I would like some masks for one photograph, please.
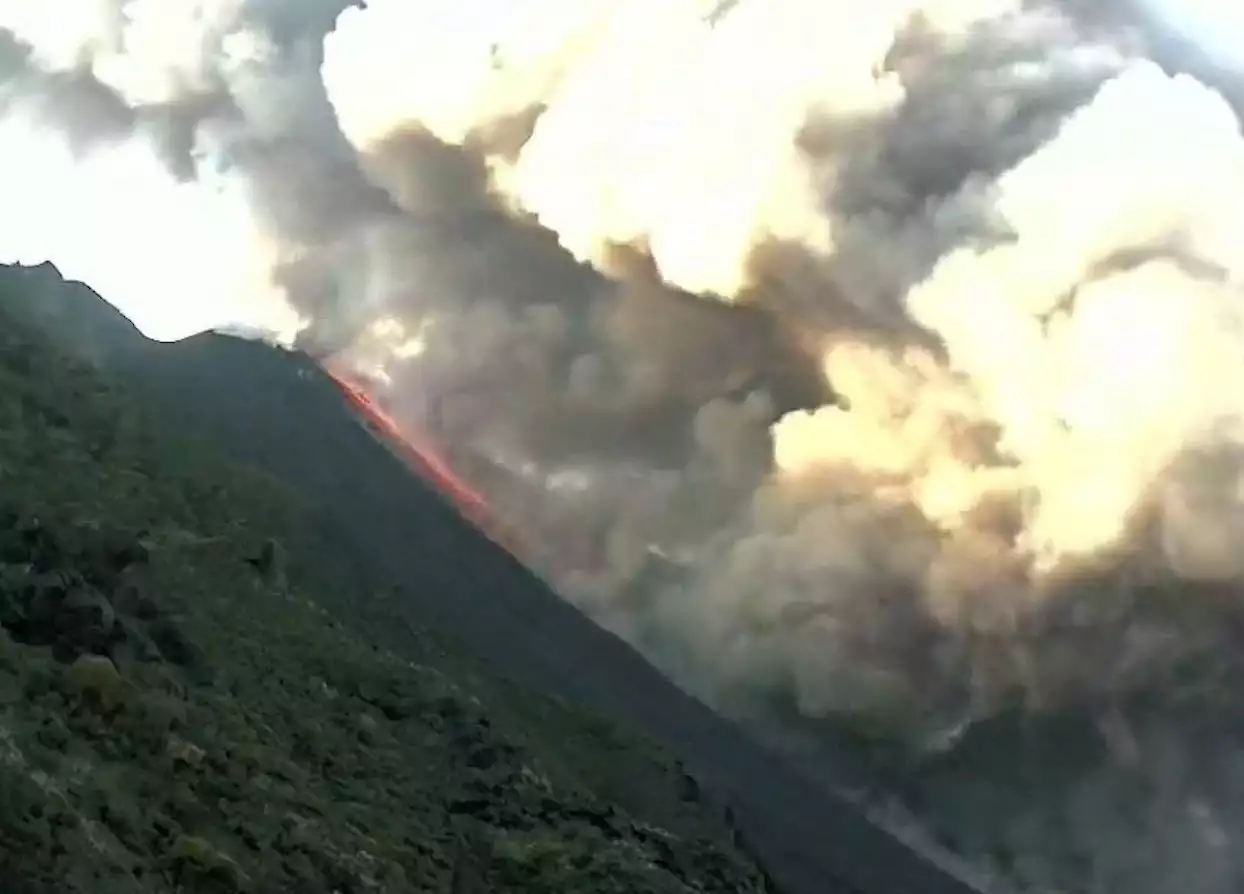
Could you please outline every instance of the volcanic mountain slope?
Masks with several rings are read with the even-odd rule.
[[[260,891],[296,890],[579,891],[749,891],[767,885],[749,850],[790,894],[940,894],[967,890],[670,684],[621,641],[596,627],[477,531],[358,423],[339,387],[307,357],[224,336],[204,336],[173,345],[149,343],[94,294],[46,268],[0,270],[9,399],[0,469],[21,486],[5,489],[9,572],[32,565],[62,582],[24,586],[5,648],[7,781],[28,806],[0,826],[0,852],[10,873],[70,872],[81,890],[106,891],[95,872],[111,871],[115,890],[158,890],[172,878],[203,878]],[[61,642],[62,610],[84,592],[97,601],[90,641]],[[129,563],[104,550],[102,572],[84,559],[111,537],[143,560]],[[125,791],[119,820],[109,805],[113,786]]]
[[[367,603],[361,581],[344,594],[298,557],[297,520],[309,509],[262,474],[213,459],[212,451],[172,436],[125,393],[19,320],[9,299],[0,308],[0,623],[0,890],[6,894],[87,892],[574,891],[764,891],[765,875],[733,839],[721,811],[697,803],[688,778],[646,746],[623,739],[598,721],[490,681],[471,662],[413,624],[401,630],[402,653],[374,645],[332,619],[327,604]],[[630,785],[629,807],[616,795]]]

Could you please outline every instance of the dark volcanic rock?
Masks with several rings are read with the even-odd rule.
[[[663,678],[635,652],[554,595],[539,579],[477,532],[353,419],[338,388],[305,357],[221,336],[202,336],[172,346],[146,342],[105,304],[81,289],[63,289],[44,270],[19,273],[40,298],[27,315],[57,332],[84,357],[122,379],[173,429],[208,439],[237,460],[264,468],[306,499],[323,537],[316,574],[395,595],[384,617],[434,623],[517,682],[591,707],[646,732],[686,760],[683,798],[703,800],[702,785],[717,791],[734,806],[739,840],[746,840],[788,894],[962,894],[970,889],[929,863]],[[584,890],[607,891],[616,861],[655,866],[661,879],[677,879],[691,860],[701,872],[712,854],[671,848],[663,836],[600,809],[558,814],[556,836],[532,836],[524,830],[563,807],[514,795],[514,758],[460,702],[450,700],[437,714],[463,737],[462,769],[469,781],[448,806],[464,827],[463,852],[486,847],[488,874],[465,867],[454,875],[454,891],[488,891],[547,873],[578,873]],[[423,708],[396,693],[372,693],[366,698],[387,723],[400,724]],[[147,629],[165,659],[194,665],[194,650],[159,624]],[[396,622],[367,625],[366,606],[344,608],[379,643],[401,650]],[[13,540],[33,537],[32,551],[40,550],[40,533],[23,531],[0,536],[0,560],[10,554]],[[303,746],[313,752],[316,732],[308,727]],[[253,564],[263,574],[272,564],[260,554]]]
[[[0,509],[0,550],[5,564],[0,565],[0,625],[17,642],[51,647],[53,657],[67,663],[85,655],[104,656],[121,661],[167,661],[201,682],[212,676],[201,649],[187,637],[175,620],[164,616],[155,601],[132,582],[124,580],[124,573],[150,559],[149,547],[128,533],[87,526],[58,528],[27,509],[7,505]]]

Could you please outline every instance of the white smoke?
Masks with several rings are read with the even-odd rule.
[[[200,168],[194,181],[179,181],[167,172],[148,141],[129,138],[79,158],[56,134],[49,134],[36,115],[24,115],[12,106],[0,126],[3,163],[0,167],[0,187],[8,213],[0,224],[0,243],[6,263],[37,264],[51,256],[65,276],[83,281],[113,300],[151,339],[173,341],[223,325],[245,323],[288,340],[301,323],[269,279],[277,252],[251,212],[244,183],[216,177]],[[100,238],[120,225],[128,231],[124,239]],[[117,213],[125,208],[129,223],[118,223]],[[204,254],[204,245],[214,246],[212,255]]]
[[[555,232],[568,251],[610,273],[622,246],[649,255],[665,282],[684,290],[733,300],[789,301],[754,262],[766,243],[795,244],[822,272],[823,302],[867,300],[866,311],[936,334],[941,349],[885,360],[853,338],[826,335],[822,359],[830,382],[849,402],[790,417],[774,427],[777,470],[790,478],[846,466],[873,479],[873,487],[916,510],[947,544],[983,536],[1023,588],[1039,593],[1053,570],[1121,547],[1148,500],[1172,564],[1185,574],[1234,577],[1232,538],[1211,535],[1238,514],[1228,509],[1209,517],[1181,510],[1203,483],[1178,481],[1166,471],[1185,452],[1217,447],[1240,425],[1237,294],[1230,267],[1237,251],[1244,150],[1234,112],[1212,89],[1132,56],[1130,44],[1077,39],[1075,23],[1050,9],[1029,11],[1012,4],[854,6],[790,1],[738,4],[711,22],[699,4],[637,3],[609,8],[586,34],[581,19],[535,60],[526,21],[487,39],[490,55],[385,52],[385,35],[436,32],[438,14],[429,6],[382,1],[344,15],[326,44],[325,83],[347,136],[365,156],[383,135],[423,127],[448,143],[468,143],[526,104],[540,108],[527,140],[483,149],[499,190]],[[1022,142],[974,146],[986,162],[904,220],[876,221],[886,207],[834,209],[834,195],[857,189],[852,169],[862,153],[911,150],[903,145],[861,147],[847,134],[812,161],[798,139],[810,120],[903,122],[915,80],[940,65],[969,70],[956,87],[996,93],[979,111],[1000,131],[1011,123],[1021,90],[1048,91],[1045,126]],[[912,238],[931,248],[928,274],[901,279],[879,268],[878,245],[909,259]],[[934,557],[913,575],[944,578],[945,553],[932,546]],[[816,335],[818,320],[801,308],[793,324]],[[952,427],[968,430],[966,452],[944,435]],[[902,46],[918,16],[924,45]],[[874,166],[869,190],[897,172]],[[446,57],[457,67],[478,60],[469,74],[441,68]],[[859,246],[861,219],[875,245]],[[447,79],[454,91],[422,92]],[[910,56],[887,71],[888,55]]]
[[[191,134],[188,155],[189,176],[179,176],[160,155],[160,135],[179,108],[255,96],[248,79],[276,53],[269,39],[246,18],[243,0],[177,3],[142,0],[79,0],[67,6],[17,0],[0,11],[0,28],[19,43],[30,69],[0,88],[0,107],[4,108],[0,174],[8,212],[0,245],[0,260],[26,264],[52,259],[66,276],[86,281],[120,308],[151,338],[173,341],[222,325],[246,325],[288,342],[304,324],[270,279],[281,250],[255,212],[247,181],[228,172],[221,136],[204,126]],[[65,141],[60,127],[73,127],[75,113],[98,111],[84,106],[112,106],[105,114],[136,112],[133,129],[93,134],[88,149]]]
[[[66,5],[17,0],[0,11],[0,60],[13,74],[0,83],[0,259],[25,264],[48,258],[122,308],[151,336],[173,340],[211,326],[244,326],[338,348],[478,483],[567,597],[630,638],[681,683],[773,732],[821,735],[827,720],[912,745],[957,742],[1019,707],[1034,717],[1070,707],[1087,709],[1108,744],[1158,774],[1143,743],[1176,734],[1172,721],[1132,732],[1124,716],[1137,696],[1163,701],[1192,664],[1235,668],[1229,645],[1244,556],[1244,139],[1232,100],[1242,85],[1217,43],[1211,66],[1170,49],[1157,1],[879,0],[421,2],[380,0],[347,10],[288,2],[103,0]],[[1033,883],[1057,861],[1033,829],[1084,807],[1073,799],[988,818],[990,839],[970,847],[1028,853],[1043,867],[1015,870]],[[1161,891],[1194,848],[1180,838],[1146,880],[1115,872],[1135,832],[1087,845],[1100,890]],[[1153,806],[1176,838],[1189,830],[1178,799]],[[1232,890],[1233,863],[1197,890]],[[1183,18],[1181,36],[1205,37],[1205,19]],[[674,582],[647,576],[659,564],[677,566]],[[1224,690],[1201,682],[1214,714]]]

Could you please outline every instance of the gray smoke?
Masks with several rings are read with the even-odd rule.
[[[1232,799],[1241,782],[1236,749],[1241,557],[1244,396],[1244,148],[1230,48],[1195,18],[1173,20],[1158,0],[886,0],[863,5],[832,0],[427,2],[374,0],[364,8],[289,0],[83,0],[70,10],[19,0],[0,10],[0,260],[53,263],[118,305],[153,337],[173,340],[212,326],[247,327],[308,348],[363,377],[402,420],[434,440],[517,534],[522,556],[599,622],[625,635],[682,685],[798,753],[822,758],[845,740],[902,760],[880,768],[931,830],[1034,890],[1235,892],[1242,870],[1223,845],[1244,822]]]

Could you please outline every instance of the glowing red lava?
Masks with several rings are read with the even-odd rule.
[[[382,438],[398,451],[416,473],[435,487],[458,508],[464,516],[500,545],[513,553],[517,545],[492,512],[484,498],[451,467],[428,440],[404,427],[374,401],[366,391],[340,371],[324,366],[325,371],[341,388],[354,407]]]

